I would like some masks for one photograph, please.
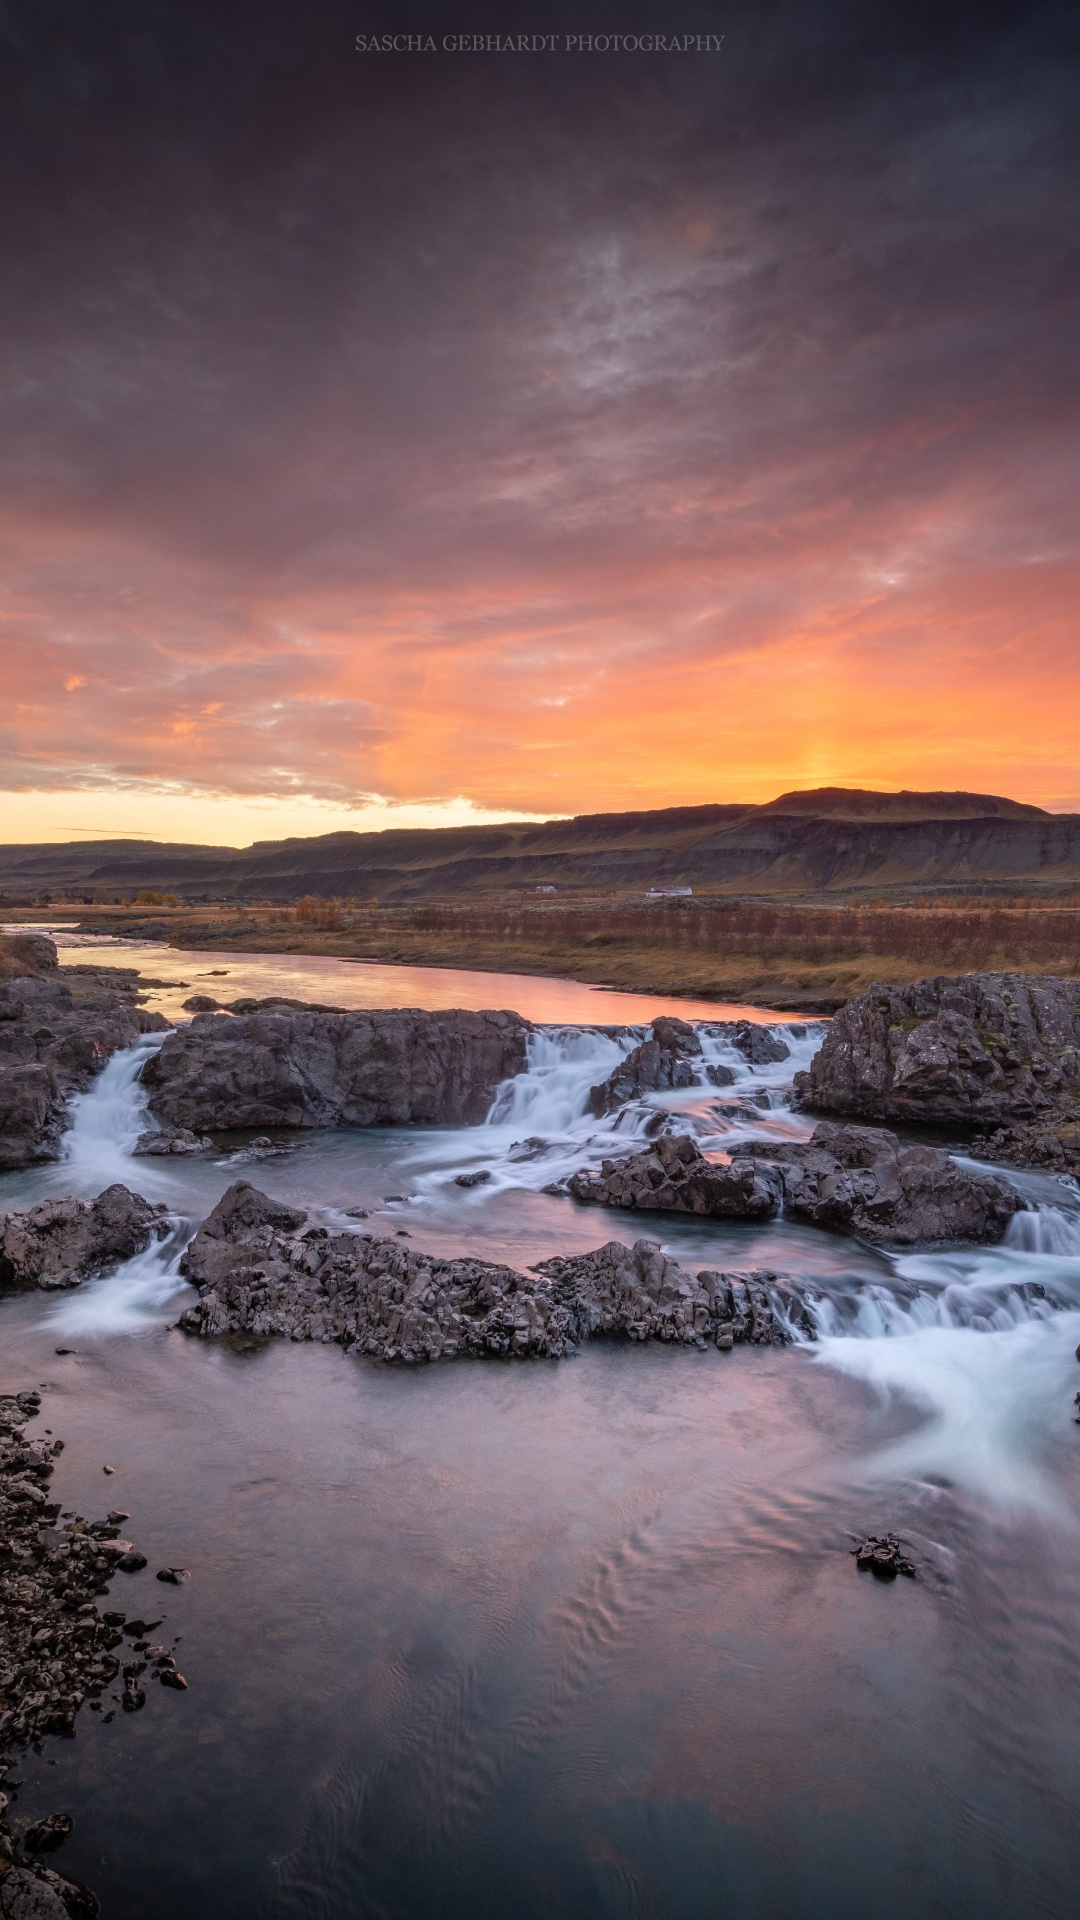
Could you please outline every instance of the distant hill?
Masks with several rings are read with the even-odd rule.
[[[542,823],[349,833],[263,842],[241,849],[124,840],[0,847],[0,898],[31,903],[41,895],[108,898],[153,887],[195,902],[217,899],[291,901],[306,894],[392,902],[554,885],[561,891],[682,884],[713,892],[794,894],[1014,887],[1024,884],[1080,886],[1080,815],[1054,814],[1004,798],[965,793],[892,793],[826,788],[787,794],[762,806],[718,805],[584,816]]]

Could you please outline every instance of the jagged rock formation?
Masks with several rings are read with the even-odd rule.
[[[1035,1168],[1080,1178],[1080,1116],[1074,1119],[1044,1121],[1000,1128],[991,1133],[976,1137],[972,1143],[972,1151],[981,1157],[1022,1167]]]
[[[1013,1215],[1026,1204],[1014,1188],[998,1176],[964,1171],[943,1151],[925,1146],[903,1148],[895,1135],[883,1129],[848,1128],[822,1123],[808,1143],[741,1142],[732,1149],[730,1165],[708,1162],[689,1136],[664,1136],[648,1149],[621,1162],[605,1160],[598,1175],[583,1171],[571,1177],[567,1188],[577,1201],[607,1206],[750,1220],[769,1218],[783,1207],[787,1215],[834,1232],[855,1234],[880,1246],[926,1246],[957,1241],[989,1243],[999,1241]]]
[[[745,1020],[732,1025],[732,1040],[737,1049],[749,1063],[754,1065],[776,1063],[790,1057],[790,1048],[787,1043],[765,1026]]]
[[[702,1047],[699,1031],[687,1021],[663,1015],[652,1022],[652,1037],[639,1044],[619,1064],[608,1078],[590,1090],[589,1111],[599,1118],[612,1113],[647,1093],[689,1087],[703,1080],[718,1086],[731,1085],[737,1077],[733,1069],[719,1062],[702,1067]],[[708,1024],[710,1035],[723,1034],[751,1065],[776,1062],[789,1057],[790,1046],[766,1027],[747,1021]]]
[[[39,1287],[47,1290],[77,1286],[88,1278],[113,1271],[120,1263],[146,1250],[154,1238],[164,1238],[166,1206],[151,1203],[117,1183],[91,1201],[65,1197],[48,1199],[24,1211],[0,1212],[0,1285],[19,1288]]]
[[[482,1122],[499,1082],[524,1070],[529,1023],[513,1012],[405,1009],[367,1012],[263,1012],[234,1018],[223,1014],[196,1015],[187,1028],[170,1035],[143,1073],[153,1113],[167,1124],[197,1131],[271,1127],[318,1128],[412,1124],[465,1124]]]
[[[808,1143],[781,1143],[763,1150],[781,1177],[785,1215],[834,1232],[853,1234],[876,1245],[895,1247],[929,1246],[952,1242],[997,1243],[1014,1215],[1026,1207],[1018,1191],[999,1176],[962,1169],[944,1151],[924,1145],[903,1147],[895,1134],[883,1129],[819,1124]],[[735,1163],[751,1154],[760,1172],[764,1170],[760,1143],[743,1142],[732,1149]]]
[[[585,1171],[573,1175],[567,1184],[571,1196],[580,1202],[653,1211],[675,1211],[735,1220],[765,1220],[777,1213],[781,1195],[780,1177],[772,1168],[762,1173],[757,1166],[744,1161],[728,1165],[713,1163],[705,1158],[689,1135],[664,1135],[644,1151],[620,1161],[603,1160],[599,1176]]]
[[[168,1029],[164,1017],[138,1007],[135,977],[91,969],[56,970],[54,944],[37,935],[38,946],[51,948],[53,968],[38,954],[41,971],[0,981],[0,1169],[10,1169],[56,1158],[70,1095],[86,1088],[116,1050],[130,1045],[143,1033]],[[7,945],[22,948],[29,936],[21,936]]]
[[[272,1202],[246,1182],[236,1182],[186,1250],[185,1271],[202,1296],[180,1316],[182,1329],[205,1336],[235,1331],[336,1343],[387,1360],[420,1361],[461,1354],[564,1358],[592,1333],[702,1345],[711,1337],[722,1349],[737,1341],[780,1342],[787,1340],[786,1315],[801,1311],[773,1275],[702,1272],[694,1279],[644,1239],[630,1249],[614,1241],[592,1253],[547,1261],[524,1276],[506,1267],[472,1259],[443,1260],[384,1239],[305,1226],[306,1216]]]
[[[69,1513],[66,1526],[59,1526],[60,1502],[52,1499],[49,1483],[64,1442],[45,1436],[35,1441],[26,1435],[26,1423],[40,1415],[41,1393],[0,1394],[0,1789],[18,1754],[33,1745],[40,1751],[47,1736],[75,1737],[78,1712],[119,1681],[121,1661],[117,1654],[126,1636],[146,1646],[141,1632],[147,1623],[96,1603],[114,1575],[146,1566],[146,1559],[119,1536],[126,1512],[89,1522]],[[88,1887],[47,1867],[40,1856],[62,1844],[76,1824],[68,1813],[55,1812],[19,1831],[9,1815],[6,1795],[0,1790],[0,1912],[6,1920],[94,1920],[100,1905]],[[123,1707],[130,1712],[145,1704],[145,1693],[129,1675],[144,1672],[148,1661],[136,1659],[124,1669]]]
[[[1080,1120],[1080,982],[1052,977],[986,973],[926,979],[905,987],[873,986],[850,1001],[834,1019],[808,1072],[795,1076],[797,1103],[808,1109],[878,1120],[896,1119],[986,1131],[1020,1124]]]
[[[698,1033],[689,1022],[664,1015],[652,1022],[652,1038],[644,1041],[627,1054],[606,1080],[590,1089],[589,1111],[598,1117],[612,1113],[648,1092],[693,1086],[697,1077],[696,1061],[700,1061],[702,1050]]]

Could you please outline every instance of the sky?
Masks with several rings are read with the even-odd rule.
[[[1080,811],[1078,284],[1080,11],[1065,4],[867,6],[863,0],[416,5],[312,0],[0,0],[0,651],[0,840],[59,840],[121,832],[234,844],[292,833],[768,798],[811,785],[964,788]],[[463,32],[542,38],[542,50],[458,50]],[[418,36],[417,50],[356,51],[382,34]],[[587,34],[639,37],[637,48],[583,46]],[[655,48],[677,31],[694,49]]]

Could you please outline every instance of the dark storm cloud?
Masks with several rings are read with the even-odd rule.
[[[243,790],[461,791],[529,806],[557,795],[516,753],[547,739],[553,703],[571,761],[604,710],[640,700],[645,678],[787,647],[798,632],[843,648],[878,576],[904,604],[862,624],[863,660],[948,608],[953,627],[1026,589],[1000,572],[1074,560],[1077,16],[1064,6],[906,8],[892,18],[863,5],[591,8],[499,8],[497,20],[421,7],[56,4],[0,8],[9,105],[2,124],[3,383],[0,447],[12,689],[8,777],[79,777],[81,768],[235,783]],[[720,56],[356,56],[354,34],[391,28],[434,33],[497,25],[499,31],[722,31]],[[433,781],[409,774],[441,721],[448,741]],[[1057,613],[1041,614],[1045,646],[1061,648]]]

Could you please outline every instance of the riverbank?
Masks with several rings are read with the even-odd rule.
[[[118,1705],[129,1715],[146,1706],[145,1675],[177,1691],[187,1691],[171,1649],[149,1643],[148,1635],[163,1625],[164,1607],[152,1604],[150,1622],[98,1604],[115,1575],[140,1573],[148,1560],[120,1535],[130,1513],[115,1508],[94,1522],[70,1511],[60,1516],[60,1502],[50,1499],[50,1482],[65,1444],[49,1428],[30,1438],[25,1428],[42,1414],[42,1395],[36,1388],[0,1395],[0,1907],[4,1914],[46,1920],[95,1920],[99,1900],[82,1881],[68,1879],[46,1863],[74,1832],[75,1822],[66,1809],[22,1820],[14,1807],[22,1781],[13,1774],[17,1755],[43,1752],[49,1735],[73,1740],[81,1708],[100,1714],[103,1727],[115,1719]],[[119,1654],[125,1638],[133,1643],[122,1668]]]
[[[902,987],[930,974],[997,969],[1074,977],[1080,969],[1080,915],[1074,906],[991,901],[977,904],[932,900],[904,905],[790,905],[702,899],[651,901],[640,896],[598,896],[568,901],[530,902],[518,895],[476,903],[432,903],[402,909],[309,898],[293,906],[53,903],[48,912],[83,933],[161,942],[181,952],[310,956],[400,966],[563,979],[624,992],[761,1005],[783,1012],[830,1014],[873,982]],[[42,906],[9,911],[8,924],[34,924],[47,916]]]

